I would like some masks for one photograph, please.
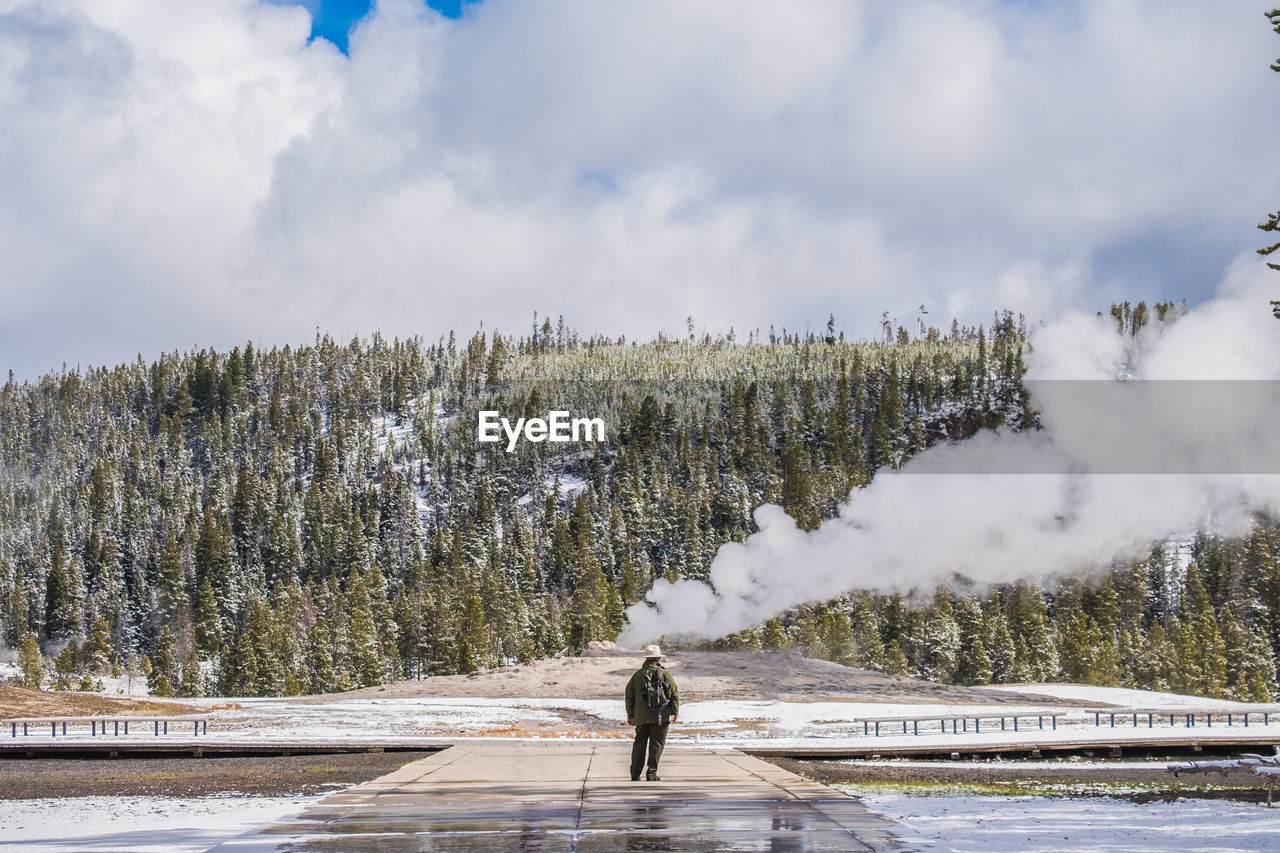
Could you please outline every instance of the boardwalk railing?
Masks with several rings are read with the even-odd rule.
[[[1058,729],[1059,721],[1074,712],[1062,711],[1037,711],[1010,713],[993,709],[990,713],[971,713],[948,715],[861,717],[851,720],[852,724],[862,723],[863,735],[951,734],[992,732],[996,730],[1017,732],[1029,730]],[[1093,716],[1095,727],[1142,726],[1154,729],[1158,726],[1213,727],[1215,723],[1228,726],[1268,726],[1274,716],[1280,723],[1280,706],[1255,708],[1161,709],[1122,708],[1088,709],[1078,713]]]
[[[143,731],[149,726],[155,735],[168,734],[170,723],[180,726],[189,724],[193,735],[207,734],[208,716],[135,716],[123,717],[101,716],[82,716],[78,717],[38,717],[14,718],[3,721],[11,726],[11,737],[16,738],[20,727],[24,736],[29,736],[33,727],[38,729],[48,725],[51,737],[67,736],[72,727],[88,727],[91,736],[107,736],[110,727],[112,736],[130,733],[130,725]]]
[[[863,722],[864,735],[882,736],[882,726],[893,726],[889,734],[898,734],[896,728],[899,723],[902,727],[901,734],[919,735],[933,731],[956,734],[972,732],[981,734],[984,721],[988,724],[988,731],[994,731],[997,720],[1001,731],[1020,731],[1033,728],[1043,730],[1047,726],[1056,731],[1059,718],[1066,716],[1065,712],[1051,712],[1045,711],[1013,714],[996,712],[980,714],[942,715],[895,717],[873,717],[857,718],[851,722]],[[940,725],[937,731],[930,727],[936,722]]]
[[[1220,724],[1224,723],[1228,726],[1241,725],[1247,727],[1253,724],[1269,725],[1271,716],[1276,716],[1280,722],[1280,708],[1244,709],[1237,708],[1223,709],[1135,709],[1108,708],[1104,709],[1089,709],[1084,713],[1094,715],[1095,726],[1117,727],[1117,720],[1121,726],[1131,723],[1132,727],[1139,727],[1144,724],[1148,729],[1166,725],[1192,728],[1202,724],[1206,727],[1212,727],[1215,720]]]

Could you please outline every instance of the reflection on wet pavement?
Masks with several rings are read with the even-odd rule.
[[[891,822],[843,794],[732,750],[669,749],[664,756],[662,783],[628,782],[629,747],[624,744],[483,742],[456,746],[369,783],[332,795],[293,821],[219,847],[219,851],[467,851],[574,851],[578,853],[629,853],[641,851],[771,851],[842,851],[896,849]]]

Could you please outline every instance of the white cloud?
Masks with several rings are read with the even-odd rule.
[[[564,314],[581,328],[634,335],[679,328],[688,313],[710,328],[820,325],[831,310],[857,333],[872,333],[883,309],[907,319],[922,302],[943,326],[953,310],[972,323],[1005,306],[1043,317],[1074,305],[1094,310],[1113,297],[1204,297],[1226,261],[1252,242],[1252,226],[1280,197],[1269,147],[1280,129],[1280,81],[1266,68],[1279,49],[1256,4],[1095,0],[1071,4],[805,2],[485,2],[454,23],[409,0],[385,1],[353,34],[349,59],[321,40],[310,45],[304,9],[244,1],[72,0],[61,4],[0,0],[0,254],[6,262],[0,318],[0,363],[29,376],[67,361],[103,363],[199,344],[307,339],[315,326],[338,333],[438,334],[451,326],[525,329],[534,310]],[[1107,253],[1125,254],[1130,266],[1108,268]]]

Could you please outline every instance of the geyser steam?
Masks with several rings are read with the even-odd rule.
[[[657,582],[644,602],[630,607],[619,644],[633,647],[664,635],[718,637],[756,625],[793,607],[858,589],[891,592],[946,583],[958,574],[979,583],[1005,583],[1109,563],[1115,557],[1136,556],[1161,538],[1199,528],[1226,534],[1244,533],[1256,511],[1280,508],[1280,350],[1280,325],[1267,310],[1273,278],[1258,264],[1241,260],[1229,269],[1216,299],[1168,326],[1150,327],[1135,337],[1117,335],[1113,321],[1077,314],[1034,334],[1028,374],[1045,429],[1036,433],[983,433],[961,444],[933,446],[898,471],[881,471],[870,486],[854,492],[836,517],[812,532],[800,531],[780,507],[765,504],[754,512],[759,531],[743,542],[722,545],[710,568],[711,586],[695,581]],[[1122,383],[1117,379],[1181,381]]]

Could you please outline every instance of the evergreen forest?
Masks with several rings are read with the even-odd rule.
[[[886,320],[877,341],[846,341],[830,320],[823,332],[697,335],[640,342],[578,335],[562,321],[536,320],[526,334],[476,333],[466,340],[316,339],[309,345],[178,352],[112,367],[69,369],[0,389],[0,646],[18,657],[21,684],[63,689],[91,689],[108,675],[145,677],[155,695],[262,696],[330,692],[574,653],[591,641],[615,638],[625,613],[659,577],[703,579],[719,546],[753,532],[752,511],[764,502],[780,503],[802,528],[813,529],[857,488],[935,442],[959,441],[984,428],[1035,429],[1036,417],[1022,381],[1028,336],[1022,319],[1005,312],[981,327],[906,328]],[[806,606],[708,646],[743,650],[788,648],[854,666],[962,684],[1067,680],[1257,700],[1274,698],[1280,642],[1280,523],[1260,517],[1248,538],[1153,542],[1149,556],[1038,584],[979,589],[963,584],[890,596],[861,591]],[[556,408],[606,420],[606,442],[479,444],[476,413],[487,409],[533,417]],[[1118,335],[1177,318],[1177,308],[1113,307]]]

